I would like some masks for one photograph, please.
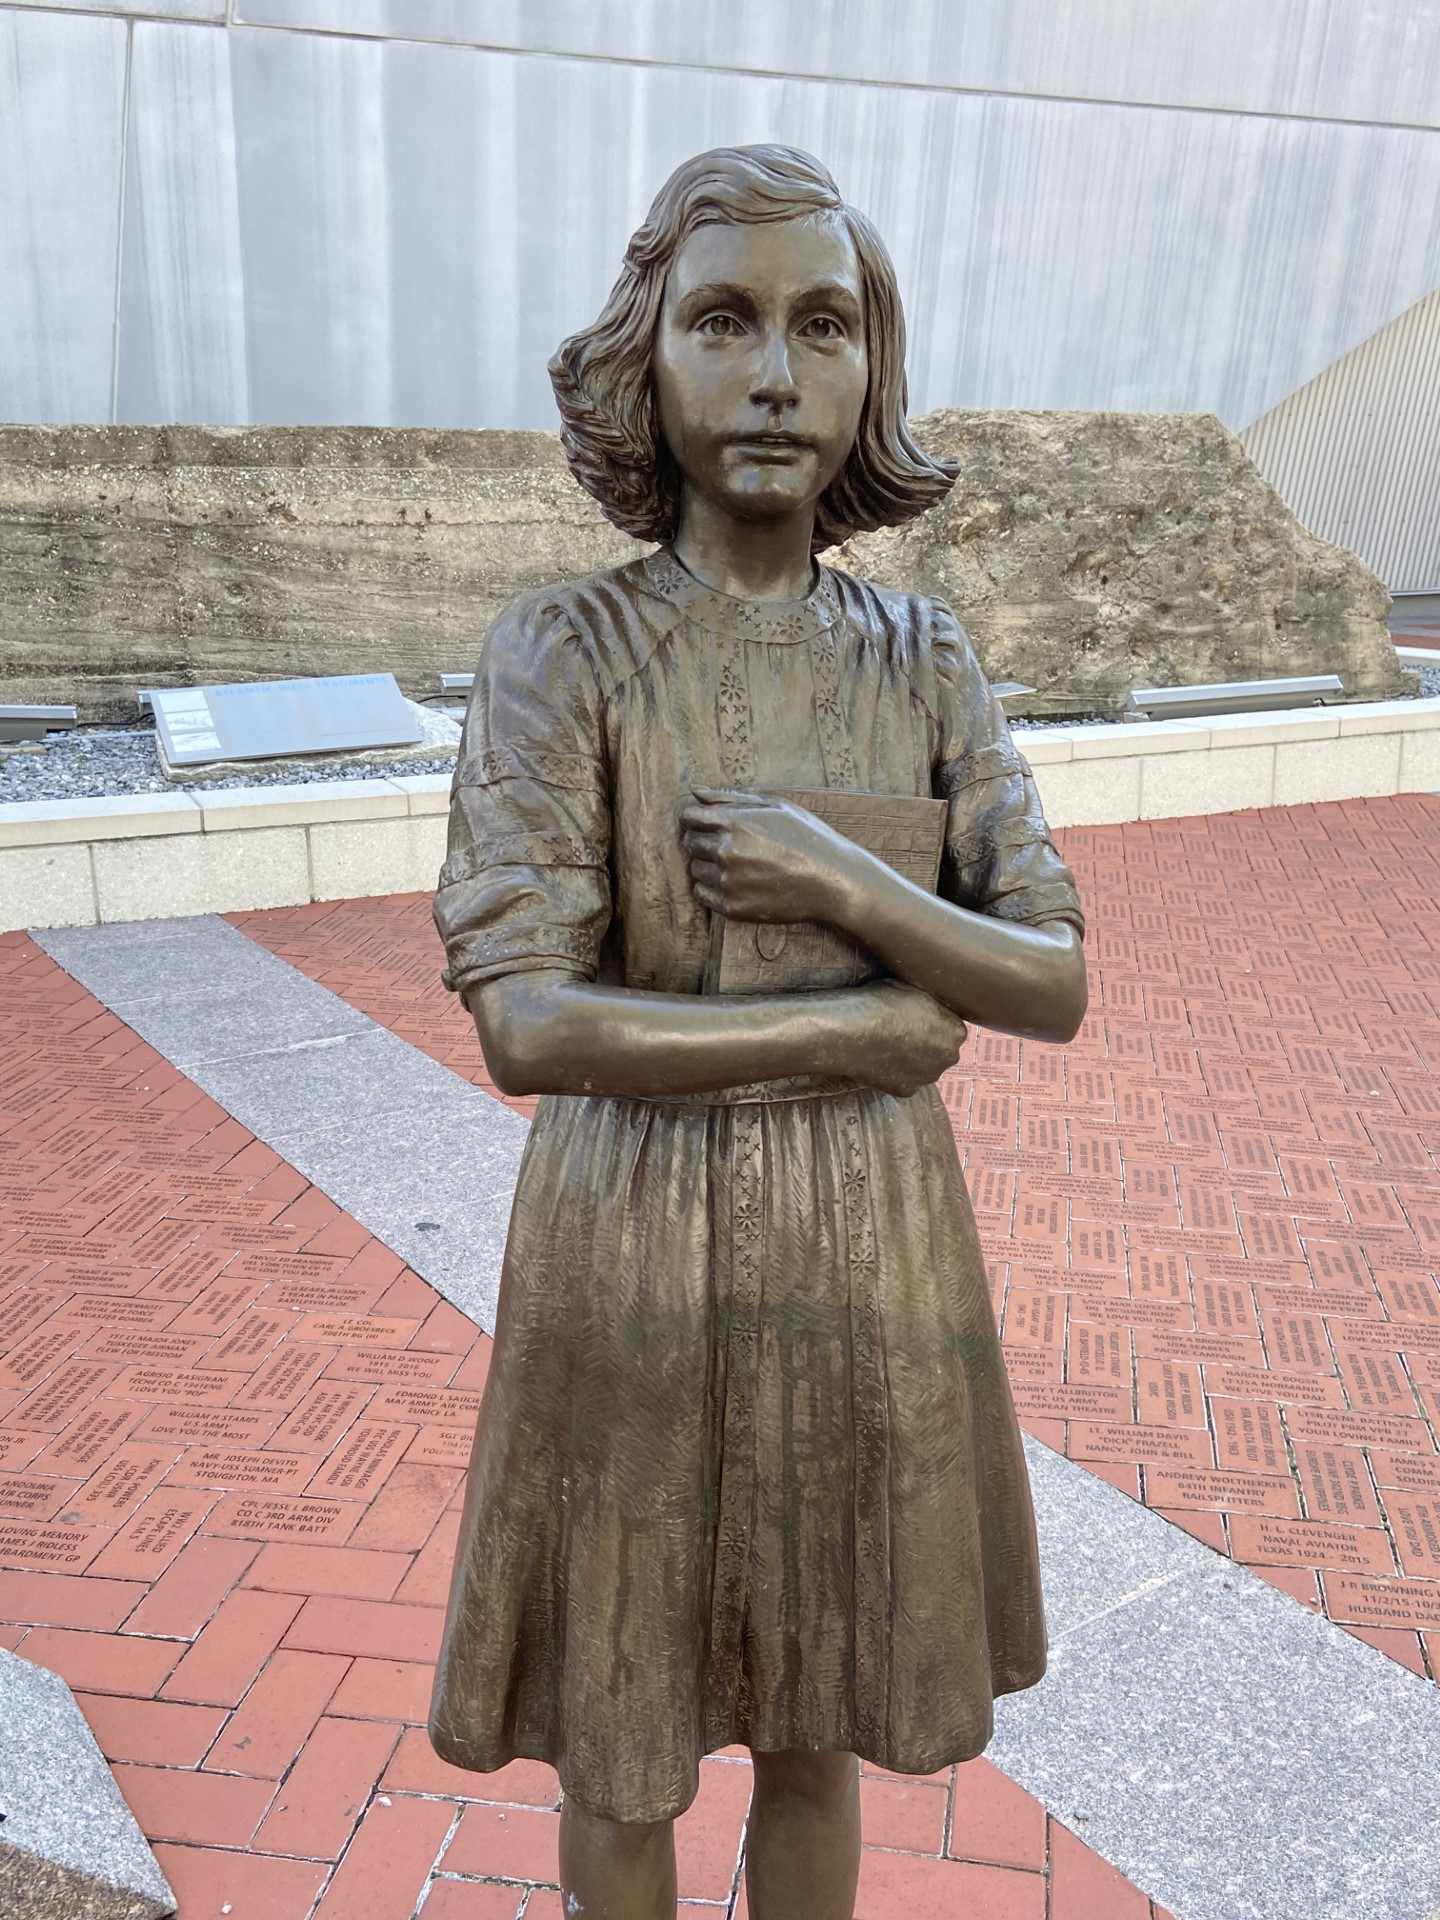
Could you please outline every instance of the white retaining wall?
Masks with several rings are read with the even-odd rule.
[[[0,805],[0,931],[231,911],[433,889],[444,854],[449,775],[438,775]],[[1111,823],[1440,789],[1440,698],[1209,719],[1023,730],[1017,741],[1032,763],[1048,819],[1054,827]]]

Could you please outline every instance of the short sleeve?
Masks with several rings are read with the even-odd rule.
[[[1046,825],[1030,766],[1014,746],[1004,714],[950,608],[934,602],[933,654],[939,712],[939,739],[933,791],[948,801],[946,841],[940,886],[945,897],[975,911],[1029,924],[1064,919],[1083,936],[1084,918],[1071,872],[1060,857]]]
[[[612,907],[608,877],[609,809],[603,738],[603,703],[594,664],[561,609],[537,596],[506,609],[487,633],[476,672],[452,785],[447,852],[433,911],[449,960],[444,982],[461,995],[491,977],[527,969],[560,968],[593,979]]]

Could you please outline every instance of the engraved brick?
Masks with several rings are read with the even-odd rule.
[[[314,1494],[333,1494],[339,1497],[368,1500],[384,1482],[390,1471],[398,1462],[417,1433],[414,1425],[367,1421],[358,1422],[310,1484]]]
[[[252,1372],[294,1325],[294,1315],[259,1311],[243,1313],[207,1356],[207,1366]]]
[[[351,1348],[343,1351],[326,1366],[326,1379],[371,1382],[444,1383],[455,1373],[455,1355],[396,1349],[368,1352]]]
[[[290,1343],[276,1351],[235,1394],[235,1404],[240,1407],[265,1408],[283,1412],[295,1407],[323,1372],[329,1360],[328,1353]]]
[[[1375,1445],[1401,1452],[1409,1451],[1434,1452],[1429,1430],[1422,1419],[1366,1411],[1356,1412],[1331,1408],[1295,1407],[1286,1416],[1291,1435],[1298,1439],[1308,1439],[1366,1446]]]
[[[61,1572],[80,1572],[88,1567],[107,1537],[104,1531],[59,1524],[41,1524],[0,1519],[0,1566]]]
[[[73,1361],[64,1365],[18,1402],[9,1424],[37,1431],[57,1431],[68,1423],[76,1411],[109,1386],[118,1371],[113,1365],[97,1362]]]
[[[213,1504],[214,1494],[161,1487],[149,1496],[104,1549],[93,1570],[107,1577],[155,1580],[185,1544]]]
[[[162,1299],[107,1296],[79,1292],[57,1308],[55,1319],[84,1326],[123,1327],[158,1329],[165,1328],[179,1310],[175,1304]]]
[[[474,1436],[473,1426],[450,1426],[437,1424],[423,1427],[408,1447],[405,1456],[407,1462],[444,1467],[468,1467]],[[1007,1371],[1014,1372],[1010,1356],[1006,1355]],[[1031,1356],[1044,1362],[1048,1356],[1037,1354]]]
[[[1383,1489],[1393,1488],[1413,1493],[1440,1496],[1440,1455],[1392,1453],[1375,1449],[1369,1456],[1376,1483]]]
[[[17,1345],[0,1364],[0,1388],[30,1388],[48,1375],[81,1344],[84,1336],[72,1323],[53,1327],[47,1327],[31,1334]]]
[[[1007,1346],[1025,1344],[1056,1348],[1063,1346],[1065,1330],[1065,1298],[1062,1294],[1011,1286],[1005,1303],[1004,1338]],[[437,1409],[443,1405],[443,1389],[430,1390],[428,1395],[421,1389],[401,1388],[389,1390],[378,1399],[376,1411],[395,1393],[410,1395],[412,1406],[423,1406],[426,1399],[431,1402],[430,1418],[441,1417]]]
[[[1212,1509],[1229,1512],[1298,1516],[1300,1505],[1292,1481],[1274,1476],[1244,1474],[1217,1470],[1150,1467],[1146,1471],[1146,1501],[1151,1507]]]
[[[228,1330],[253,1300],[258,1289],[256,1282],[234,1279],[227,1275],[194,1296],[172,1323],[173,1330],[216,1336]]]
[[[1337,1341],[1337,1360],[1351,1407],[1356,1410],[1371,1410],[1404,1416],[1414,1413],[1415,1403],[1410,1384],[1398,1355],[1388,1351],[1342,1346]]]
[[[1380,1518],[1364,1456],[1359,1449],[1308,1441],[1295,1442],[1296,1463],[1309,1518],[1365,1525],[1378,1525]]]
[[[464,1389],[401,1384],[384,1387],[375,1398],[369,1410],[372,1418],[390,1416],[398,1419],[431,1423],[467,1423],[472,1426],[479,1413],[482,1394]]]
[[[221,1404],[227,1401],[235,1389],[235,1376],[221,1372],[209,1373],[199,1369],[133,1366],[122,1371],[108,1390],[117,1398],[188,1403]]]
[[[1135,1334],[1136,1355],[1147,1358],[1244,1364],[1262,1357],[1258,1343],[1242,1339],[1182,1330],[1144,1328]]]
[[[154,1278],[148,1289],[149,1295],[179,1302],[193,1301],[215,1281],[217,1275],[225,1268],[228,1255],[211,1248],[192,1246],[170,1261],[159,1275]]]
[[[1232,1548],[1236,1558],[1245,1564],[1270,1564],[1369,1572],[1393,1571],[1393,1560],[1386,1535],[1378,1528],[1370,1529],[1315,1521],[1275,1519],[1236,1513],[1231,1520]]]
[[[270,1437],[278,1421],[278,1415],[265,1411],[245,1411],[229,1408],[196,1405],[192,1406],[159,1408],[144,1417],[136,1432],[136,1438],[190,1444],[258,1446]]]
[[[260,1540],[276,1539],[337,1544],[347,1539],[366,1509],[361,1504],[301,1495],[268,1497],[236,1493],[221,1501],[207,1524],[207,1532],[222,1536]]]
[[[50,1518],[64,1506],[75,1485],[74,1481],[62,1481],[42,1476],[19,1473],[0,1473],[0,1514],[28,1519],[45,1520]]]
[[[1170,1426],[1205,1427],[1206,1421],[1204,1397],[1201,1388],[1200,1370],[1195,1364],[1161,1359],[1146,1359],[1137,1363],[1139,1418],[1143,1423],[1160,1422]]]
[[[1343,1407],[1343,1394],[1339,1380],[1333,1377],[1229,1365],[1205,1367],[1206,1386],[1211,1393],[1231,1397],[1266,1397],[1282,1403],[1313,1407]]]
[[[329,1283],[338,1278],[345,1264],[342,1259],[279,1251],[246,1253],[235,1261],[232,1271],[238,1276],[268,1284],[278,1280],[292,1280],[310,1283]]]
[[[1384,1501],[1403,1571],[1409,1577],[1440,1579],[1440,1501],[1387,1491]]]
[[[11,1349],[37,1325],[55,1313],[58,1303],[53,1292],[21,1289],[0,1300],[0,1348]],[[0,1263],[0,1289],[12,1283],[4,1271],[4,1263]]]
[[[155,1362],[170,1366],[187,1366],[204,1354],[211,1343],[207,1339],[179,1334],[126,1327],[91,1336],[86,1344],[83,1357],[129,1362]]]
[[[1323,1581],[1329,1617],[1337,1621],[1369,1627],[1440,1631],[1440,1582],[1369,1578],[1327,1573]]]
[[[1018,1383],[1014,1390],[1014,1400],[1020,1416],[1031,1418],[1079,1419],[1118,1422],[1128,1421],[1132,1413],[1132,1395],[1128,1389],[1112,1386],[1047,1383]]]
[[[52,1440],[36,1463],[41,1471],[87,1478],[96,1468],[126,1437],[142,1416],[141,1410],[133,1405],[100,1401],[89,1406]]]
[[[1111,1462],[1143,1462],[1209,1465],[1212,1457],[1209,1435],[1195,1430],[1173,1429],[1152,1425],[1111,1426],[1088,1421],[1071,1421],[1066,1452],[1071,1458]]]
[[[66,1514],[80,1521],[116,1527],[131,1515],[169,1469],[177,1455],[173,1446],[131,1441],[119,1446],[69,1504]]]
[[[167,1484],[199,1485],[225,1489],[251,1489],[284,1493],[302,1487],[314,1472],[314,1460],[306,1455],[256,1449],[199,1447],[188,1450],[168,1476]]]

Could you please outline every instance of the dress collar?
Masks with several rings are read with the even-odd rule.
[[[717,634],[772,644],[793,644],[808,641],[818,631],[835,625],[841,615],[832,572],[817,563],[815,584],[806,598],[787,601],[756,601],[726,594],[704,585],[680,563],[667,546],[647,556],[643,563],[650,589],[678,610],[685,618]]]

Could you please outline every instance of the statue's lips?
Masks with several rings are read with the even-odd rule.
[[[732,451],[762,459],[784,459],[814,449],[814,443],[805,437],[791,434],[778,433],[737,436],[727,442]]]

